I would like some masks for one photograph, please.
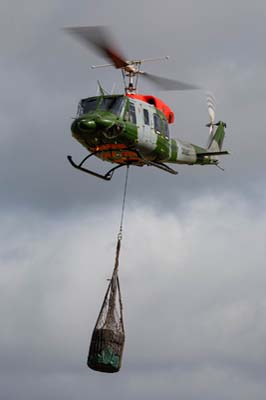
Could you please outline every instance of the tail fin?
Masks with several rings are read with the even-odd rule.
[[[213,152],[220,152],[222,148],[225,132],[226,125],[224,122],[220,121],[216,124],[217,128],[215,132],[212,136],[210,142],[208,146],[208,151]]]

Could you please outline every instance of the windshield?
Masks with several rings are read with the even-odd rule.
[[[114,96],[116,97],[98,97],[90,98],[82,100],[79,104],[78,113],[78,115],[86,114],[92,111],[98,110],[103,111],[109,111],[119,116],[121,113],[124,102],[124,100],[123,96],[118,96],[120,97]]]

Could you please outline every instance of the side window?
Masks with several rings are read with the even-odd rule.
[[[149,125],[149,113],[147,109],[143,109],[144,123],[145,125]]]
[[[134,124],[136,124],[136,116],[135,105],[132,103],[130,103],[129,108],[129,121],[133,123]]]
[[[154,122],[154,128],[156,132],[156,133],[161,134],[162,132],[161,120],[159,116],[157,114],[153,114]]]
[[[168,124],[166,120],[163,120],[163,125],[165,137],[169,139],[169,129]]]

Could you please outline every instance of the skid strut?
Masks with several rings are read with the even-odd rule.
[[[78,164],[75,163],[70,155],[67,156],[67,158],[71,165],[75,168],[81,171],[99,178],[104,180],[109,181],[112,179],[113,174],[115,170],[129,164],[121,164],[116,166],[111,169],[105,174],[104,175],[97,173],[96,172],[83,167],[82,166],[86,160],[97,153],[98,152],[93,152],[87,156]]]
[[[137,153],[142,160],[144,165],[151,166],[153,166],[162,170],[166,172],[168,172],[174,175],[177,175],[178,173],[178,172],[167,165],[161,162],[153,161],[145,159],[145,157],[139,152],[141,151],[137,151]]]
[[[75,163],[70,155],[66,156],[71,165],[75,168],[81,171],[109,182],[112,178],[114,171],[124,166],[128,166],[132,163],[129,162],[125,164],[120,164],[116,166],[111,169],[105,174],[103,175],[96,172],[83,167],[83,164],[92,156],[97,154],[98,153],[103,152],[101,151],[96,151],[88,155],[78,164]],[[137,153],[143,162],[144,163],[138,166],[142,166],[146,165],[149,166],[153,166],[162,170],[169,173],[175,175],[179,173],[167,165],[161,162],[151,161],[144,158],[142,154],[138,151],[137,152]]]
[[[163,163],[150,161],[147,161],[147,165],[150,165],[158,168],[166,172],[168,172],[174,175],[177,175],[178,173],[177,171],[171,168],[167,165]]]

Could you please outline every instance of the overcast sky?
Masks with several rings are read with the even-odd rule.
[[[265,48],[266,26],[266,3],[258,0],[244,4],[240,1],[182,0],[148,1],[96,0],[48,0],[44,2],[29,0],[3,0],[0,5],[0,44],[1,120],[0,151],[1,211],[0,252],[1,278],[0,389],[3,400],[110,398],[136,399],[227,400],[265,400],[266,348],[265,244],[266,224],[265,153],[266,55]],[[119,169],[111,182],[103,182],[76,171],[67,163],[66,156],[71,153],[76,161],[87,153],[71,136],[70,127],[79,99],[96,94],[98,78],[106,90],[122,91],[120,75],[116,70],[90,70],[90,65],[104,62],[101,58],[77,43],[62,32],[61,27],[78,25],[108,25],[126,58],[145,58],[169,55],[169,62],[145,64],[146,70],[152,73],[197,84],[213,92],[217,101],[216,119],[228,122],[224,146],[233,154],[222,159],[223,172],[214,167],[177,167],[179,175],[173,176],[151,168],[131,168],[120,272],[126,324],[126,344],[121,372],[110,376],[89,370],[86,366],[90,337],[113,265],[125,171]],[[140,81],[140,92],[151,93],[166,101],[175,113],[175,122],[171,129],[171,135],[202,146],[206,144],[208,115],[204,92],[161,92]],[[110,166],[96,160],[91,164],[103,172]]]

